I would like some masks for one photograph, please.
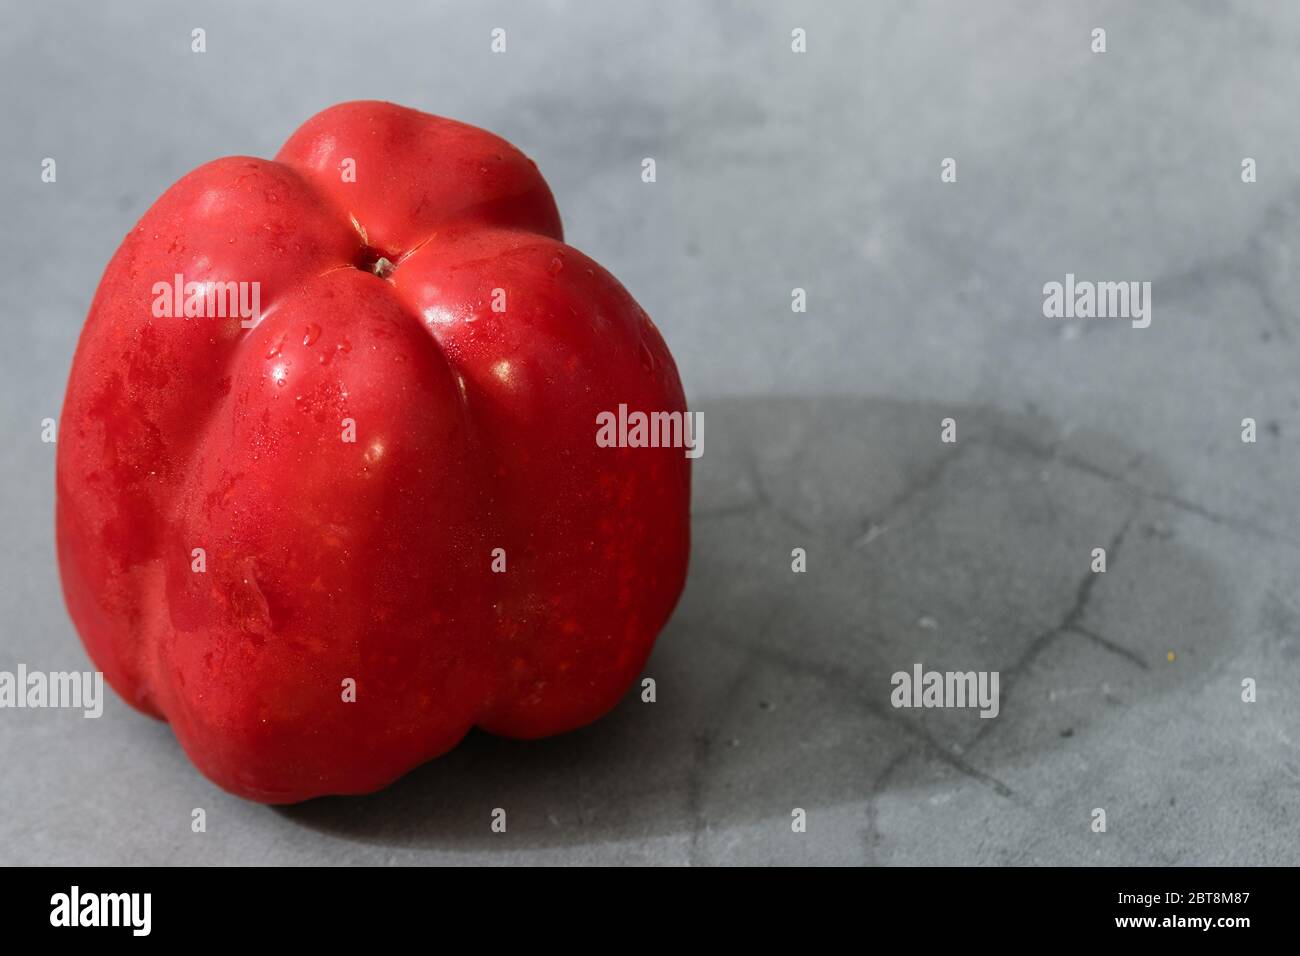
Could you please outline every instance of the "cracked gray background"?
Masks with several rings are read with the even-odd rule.
[[[52,544],[54,447],[39,442],[40,419],[57,414],[75,341],[101,270],[122,237],[164,187],[206,160],[233,152],[269,156],[301,121],[334,101],[378,97],[487,126],[536,158],[556,193],[570,242],[610,267],[657,320],[709,429],[695,478],[692,570],[685,594],[650,663],[660,701],[628,700],[600,723],[562,738],[523,744],[477,734],[380,794],[272,810],[227,796],[194,772],[167,729],[112,699],[98,722],[59,711],[0,711],[0,861],[8,863],[392,863],[1293,864],[1300,862],[1300,643],[1296,258],[1300,245],[1300,5],[1262,2],[1036,3],[394,3],[369,16],[350,3],[49,3],[0,11],[0,98],[4,105],[0,298],[4,306],[0,669],[83,669],[88,663],[62,605]],[[1044,320],[1041,286],[1065,276],[1154,282],[1153,325]],[[912,667],[1001,671],[1001,716],[889,707],[889,674]],[[488,813],[508,807],[510,832],[491,835]],[[189,53],[191,27],[208,29],[209,53]],[[1108,573],[1089,573],[1091,548],[1108,547]],[[808,314],[790,313],[791,287],[808,289]],[[958,183],[939,184],[939,161],[958,159]],[[808,54],[788,51],[792,27],[808,29]],[[509,30],[506,56],[487,49],[494,26]],[[640,158],[657,158],[659,182],[640,183]],[[58,184],[39,182],[42,157],[58,159]],[[1092,27],[1107,28],[1109,53],[1089,52]],[[790,548],[807,548],[808,573],[790,573]],[[791,834],[790,808],[808,810],[808,833]],[[938,442],[943,417],[958,421],[957,445]],[[1257,445],[1238,439],[1245,416],[1261,424]],[[1259,182],[1240,182],[1241,157],[1258,160]],[[191,808],[207,809],[208,833],[190,833]],[[1106,808],[1108,833],[1089,832],[1091,808]],[[1242,678],[1258,680],[1258,703],[1240,701]]]

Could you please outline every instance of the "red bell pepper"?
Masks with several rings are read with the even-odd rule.
[[[627,291],[595,262],[564,243],[556,205],[535,164],[504,140],[474,127],[382,102],[333,106],[306,122],[271,161],[237,156],[204,164],[171,187],[130,231],[105,271],[79,341],[62,412],[57,465],[57,552],[69,612],[93,660],[127,702],[169,723],[199,770],[233,793],[269,804],[372,791],[455,745],[473,725],[510,737],[536,738],[580,727],[612,709],[637,677],[683,586],[688,555],[689,458],[680,448],[600,446],[597,417],[620,409],[686,413],[678,372],[659,332]]]

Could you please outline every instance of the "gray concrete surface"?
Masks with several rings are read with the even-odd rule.
[[[53,447],[39,442],[40,419],[57,414],[74,344],[100,272],[122,236],[164,187],[201,162],[233,152],[268,156],[301,120],[337,100],[380,97],[495,129],[534,156],[556,192],[570,241],[616,273],[660,324],[709,433],[696,473],[693,566],[686,593],[647,670],[660,686],[655,706],[631,697],[603,722],[562,738],[525,744],[478,735],[379,795],[271,810],[225,795],[193,771],[166,728],[112,700],[98,722],[64,711],[0,710],[0,863],[392,863],[1294,864],[1300,861],[1300,498],[1299,278],[1300,234],[1300,6],[1278,2],[1086,3],[985,2],[388,4],[46,3],[0,10],[2,373],[0,669],[88,666],[61,602],[52,544]],[[1152,327],[1044,319],[1041,286],[1065,276],[1154,282]],[[936,668],[1001,672],[1001,714],[891,708],[889,674],[918,662]],[[510,832],[490,834],[487,814],[508,807]],[[193,26],[208,29],[209,53],[188,52]],[[1109,548],[1107,574],[1089,572],[1091,548]],[[790,313],[791,287],[808,289],[809,313]],[[39,182],[42,157],[58,158],[58,184]],[[508,28],[508,54],[488,52],[494,26]],[[659,182],[639,182],[641,157],[658,159]],[[808,549],[808,573],[790,573],[791,548]],[[808,29],[808,54],[788,50],[794,26]],[[957,419],[958,443],[938,442],[943,417]],[[939,162],[958,159],[958,182],[939,183]],[[1258,444],[1238,439],[1245,416],[1259,420]],[[207,809],[208,833],[190,833],[191,808]],[[1244,156],[1258,160],[1258,183],[1240,182]],[[807,833],[791,833],[791,808],[807,809]],[[1108,30],[1108,52],[1090,53],[1089,33]],[[1089,830],[1093,807],[1106,808],[1107,833]],[[1258,681],[1258,702],[1240,700],[1245,677]]]

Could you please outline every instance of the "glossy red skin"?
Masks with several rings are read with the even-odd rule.
[[[689,461],[680,449],[596,447],[596,415],[609,409],[686,410],[674,363],[657,329],[625,289],[596,263],[564,243],[552,194],[532,162],[504,140],[476,128],[382,102],[338,104],[307,121],[271,161],[234,156],[199,167],[166,192],[125,239],[103,276],[78,345],[62,413],[57,466],[57,551],[68,609],[94,662],[131,705],[169,722],[198,769],[230,792],[267,804],[373,791],[456,744],[473,725],[510,737],[538,738],[583,726],[611,709],[637,677],[683,586],[688,555]],[[177,273],[189,281],[260,281],[263,319],[248,331],[236,319],[152,317],[153,285]],[[380,251],[399,264],[387,280],[360,268]],[[492,573],[492,548],[506,549],[507,573]],[[206,549],[207,573],[192,571],[192,548]],[[506,289],[506,313],[491,311],[492,289]],[[357,182],[341,181],[343,158],[356,160]],[[356,443],[341,441],[343,418],[356,420]],[[343,702],[343,679],[356,680],[356,703]]]

